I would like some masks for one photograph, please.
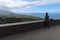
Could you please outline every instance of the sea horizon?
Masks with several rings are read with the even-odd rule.
[[[50,19],[60,19],[60,13],[48,13]],[[34,13],[31,15],[43,18],[45,18],[45,13]]]

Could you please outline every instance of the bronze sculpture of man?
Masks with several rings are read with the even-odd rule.
[[[47,26],[49,29],[49,19],[48,12],[46,12],[44,24],[46,28]]]

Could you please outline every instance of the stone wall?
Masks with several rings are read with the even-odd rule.
[[[50,23],[50,25],[60,25],[60,20],[51,20]]]
[[[14,34],[24,32],[30,31],[36,29],[42,28],[43,26],[43,22],[35,22],[37,23],[32,23],[20,25],[8,26],[4,27],[0,27],[0,37],[1,37]]]
[[[16,25],[3,27],[0,27],[0,37],[11,35],[18,33],[25,32],[37,29],[46,27],[44,26],[44,22],[36,22],[34,23],[24,24],[20,25]],[[55,25],[59,25],[60,24],[60,20],[51,20],[49,25],[51,26]]]

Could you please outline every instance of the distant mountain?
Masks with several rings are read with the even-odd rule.
[[[0,14],[9,15],[14,13],[8,11],[0,10]]]
[[[0,17],[12,17],[23,18],[31,18],[42,19],[42,18],[36,16],[28,15],[19,14],[7,11],[1,10],[0,11]]]

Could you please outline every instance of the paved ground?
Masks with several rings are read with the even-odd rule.
[[[49,29],[45,28],[41,29],[28,32],[24,33],[22,33],[10,36],[6,37],[0,38],[0,40],[60,40],[60,25],[52,27]]]

